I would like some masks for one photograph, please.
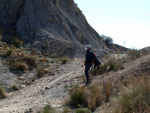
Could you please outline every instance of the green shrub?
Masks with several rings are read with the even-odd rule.
[[[63,57],[59,60],[61,60],[61,64],[66,64],[68,62],[69,58],[67,57]]]
[[[1,86],[0,87],[0,98],[6,98],[7,96],[6,90]]]
[[[41,78],[45,76],[45,74],[43,70],[38,70],[36,76],[37,78]]]
[[[73,90],[73,92],[71,94],[70,101],[72,105],[76,107],[83,106],[87,106],[88,101],[87,100],[88,93],[84,90],[86,89],[81,87],[76,86]]]
[[[113,43],[113,39],[111,37],[103,35],[101,35],[101,36],[107,45],[108,44]]]
[[[56,61],[52,60],[51,63],[54,63]]]
[[[78,108],[75,113],[93,113],[87,108]]]
[[[16,53],[14,49],[9,49],[5,52],[4,56],[7,57],[13,57],[17,54]]]
[[[44,108],[43,113],[56,113],[56,112],[55,108],[51,107],[50,105],[46,105]]]

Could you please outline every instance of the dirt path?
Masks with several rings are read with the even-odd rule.
[[[60,67],[57,71],[55,75],[56,76],[48,76],[35,81],[35,83],[17,92],[15,92],[12,94],[6,99],[1,100],[0,103],[0,113],[23,113],[29,109],[32,108],[33,110],[44,106],[48,104],[52,104],[51,105],[56,107],[57,108],[61,108],[65,100],[68,96],[68,93],[65,88],[65,85],[68,85],[72,83],[76,83],[79,81],[79,77],[82,73],[83,71],[83,67],[81,67],[82,64],[83,63],[78,60],[74,60],[74,61],[68,63]]]

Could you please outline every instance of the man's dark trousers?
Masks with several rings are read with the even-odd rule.
[[[86,83],[89,83],[90,78],[89,75],[88,70],[89,72],[89,70],[92,65],[93,64],[86,64],[85,67],[85,73],[87,81]]]

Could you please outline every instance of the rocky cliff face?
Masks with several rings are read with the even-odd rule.
[[[11,36],[5,36],[9,34],[13,35],[16,34],[23,39],[25,45],[29,44],[33,47],[37,47],[42,50],[46,49],[52,52],[55,51],[56,53],[55,47],[57,50],[61,49],[62,53],[63,53],[68,49],[73,49],[74,47],[79,48],[83,46],[84,45],[89,44],[98,49],[102,49],[106,46],[102,39],[94,29],[89,25],[84,16],[73,0],[0,0],[0,24],[6,31],[7,29],[7,33],[4,32],[5,37],[3,37],[3,40],[7,40],[7,42],[11,42]],[[62,46],[64,46],[64,51],[62,51]],[[8,28],[11,29],[9,33]]]

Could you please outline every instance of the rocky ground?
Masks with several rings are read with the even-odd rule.
[[[43,107],[48,104],[50,104],[55,107],[58,108],[62,108],[64,103],[64,101],[68,99],[68,93],[65,88],[67,85],[76,84],[79,82],[80,82],[80,77],[83,72],[83,69],[81,59],[80,60],[76,59],[73,60],[68,63],[61,66],[57,69],[56,70],[55,75],[51,76],[47,76],[35,81],[33,84],[27,87],[15,92],[9,94],[9,97],[6,99],[2,99],[0,102],[0,113],[23,113],[31,108],[36,111],[37,110],[42,107]]]
[[[11,73],[7,67],[1,64],[3,63],[0,61],[0,83],[1,85],[5,85],[6,88],[8,88],[16,84],[17,78],[15,74]]]

